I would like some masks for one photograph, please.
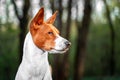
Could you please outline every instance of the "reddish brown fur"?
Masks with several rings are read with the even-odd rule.
[[[42,49],[45,50],[50,50],[54,48],[55,44],[55,38],[56,40],[58,33],[59,35],[59,31],[51,24],[54,23],[56,17],[56,13],[54,14],[53,15],[53,16],[48,19],[47,22],[44,22],[43,18],[44,16],[44,10],[42,7],[42,10],[41,8],[35,17],[31,22],[30,27],[30,32],[32,36],[33,40],[33,41],[37,47]]]

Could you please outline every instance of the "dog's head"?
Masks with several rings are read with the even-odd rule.
[[[63,53],[67,51],[71,43],[67,40],[63,38],[59,35],[59,31],[57,30],[53,24],[56,18],[57,12],[57,11],[46,21],[44,21],[44,8],[41,8],[36,15],[32,20],[30,24],[30,32],[32,36],[33,41],[36,46],[41,49],[47,51],[51,53]]]

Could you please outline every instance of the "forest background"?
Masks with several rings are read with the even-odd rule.
[[[67,53],[63,54],[50,54],[49,56],[49,60],[52,67],[52,70],[53,80],[120,80],[120,0],[0,0],[0,80],[14,80],[17,70],[22,58],[22,52],[24,40],[25,36],[28,31],[29,30],[28,25],[30,21],[35,15],[40,8],[43,7],[45,8],[45,20],[49,18],[57,9],[58,13],[55,25],[60,31],[62,36],[66,38],[71,41],[72,44],[70,49]]]

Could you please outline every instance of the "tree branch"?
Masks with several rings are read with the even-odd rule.
[[[19,14],[18,13],[17,6],[14,0],[11,0],[12,4],[13,2],[15,12],[18,19],[20,20]]]

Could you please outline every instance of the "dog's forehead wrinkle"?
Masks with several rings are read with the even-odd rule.
[[[59,34],[59,32],[55,26],[51,24],[49,24],[50,31],[51,29],[54,33]]]

